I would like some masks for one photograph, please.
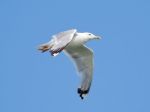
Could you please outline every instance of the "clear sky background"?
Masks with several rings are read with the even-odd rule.
[[[69,0],[0,0],[0,112],[150,112],[150,0]],[[76,74],[75,68],[69,59],[62,53],[55,58],[51,57],[49,53],[42,54],[37,50],[37,46],[42,43],[46,42],[51,38],[50,36],[58,32],[66,30],[76,28],[80,32],[90,32],[103,37],[102,41],[90,41],[87,45],[94,50],[94,57],[95,63],[93,83],[89,95],[83,100],[81,100],[76,91],[79,85],[79,78]]]

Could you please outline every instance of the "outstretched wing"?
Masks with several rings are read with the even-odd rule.
[[[78,89],[78,93],[79,93],[81,98],[83,99],[82,93],[83,94],[87,94],[89,91],[91,85],[93,72],[93,54],[92,50],[83,45],[82,46],[75,48],[71,48],[65,49],[65,51],[71,58],[75,64],[78,71],[82,78],[81,83],[80,89],[79,87]]]
[[[64,49],[69,43],[70,41],[71,43],[71,39],[72,40],[74,36],[77,31],[76,29],[72,29],[72,30],[65,31],[52,36],[53,37],[52,40],[51,40],[47,43],[40,45],[39,50],[42,50],[40,51],[44,52],[48,50],[50,50],[51,53],[54,57],[56,55]]]

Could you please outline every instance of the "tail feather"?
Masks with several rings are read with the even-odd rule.
[[[38,50],[41,50],[39,51],[44,52],[50,50],[52,47],[53,46],[49,43],[45,43],[47,44],[43,44],[39,46]]]
[[[40,45],[38,49],[39,50],[43,53],[44,52],[49,51],[53,57],[54,56],[55,56],[59,54],[65,47],[59,48],[55,48],[54,46],[56,45],[52,44],[54,43],[50,41],[50,42]]]

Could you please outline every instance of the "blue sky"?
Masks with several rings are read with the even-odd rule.
[[[73,0],[75,1],[68,0],[0,0],[0,71],[0,112],[59,112],[57,111],[66,112],[70,111],[75,112],[81,111],[86,112],[150,112],[150,67],[150,7],[150,2],[146,0]],[[49,41],[51,35],[72,28],[76,28],[80,32],[91,32],[104,38],[100,41],[90,41],[87,45],[94,50],[94,56],[95,64],[93,81],[90,93],[84,100],[80,100],[79,96],[77,95],[76,90],[79,84],[79,78],[76,74],[75,69],[70,60],[62,53],[55,58],[52,57],[47,53],[42,54],[36,50],[39,44]]]

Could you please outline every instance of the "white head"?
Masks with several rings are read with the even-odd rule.
[[[101,39],[101,37],[99,36],[97,36],[91,33],[87,32],[86,32],[83,34],[87,36],[86,37],[89,39],[87,40],[97,39]]]
[[[98,39],[102,39],[101,38],[100,36],[95,36],[94,34],[87,32],[83,32],[85,33],[77,33],[77,37],[80,37],[75,39],[77,40],[75,41],[79,41],[79,43],[85,43],[90,40]]]

